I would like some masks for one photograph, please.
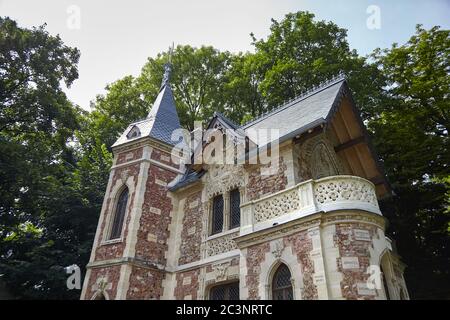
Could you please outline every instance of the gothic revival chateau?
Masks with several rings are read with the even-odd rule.
[[[184,164],[172,155],[177,143],[171,140],[172,132],[180,127],[166,65],[166,74],[159,94],[147,118],[130,125],[113,146],[114,159],[82,292],[81,299],[383,299],[409,299],[403,275],[404,267],[391,242],[385,235],[386,221],[379,209],[378,200],[389,195],[390,190],[369,142],[345,78],[337,78],[242,126],[237,125],[217,112],[207,127],[226,134],[226,140],[244,146],[247,161],[243,164],[234,157],[235,164],[210,164],[202,163]],[[279,129],[279,147],[276,159],[276,170],[267,175],[262,172],[268,167],[255,156],[263,146],[251,139],[250,131]],[[199,149],[204,151],[212,140],[206,133],[199,141]]]

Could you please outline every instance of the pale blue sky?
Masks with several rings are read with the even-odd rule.
[[[137,75],[147,58],[167,49],[170,44],[210,45],[223,50],[236,51],[252,51],[249,33],[253,32],[259,38],[268,36],[271,17],[280,20],[286,13],[302,10],[312,11],[318,19],[330,20],[347,29],[350,46],[364,56],[377,47],[389,47],[393,42],[404,43],[414,32],[416,24],[421,23],[427,28],[438,25],[449,30],[450,0],[296,0],[167,0],[153,1],[131,0],[124,1],[98,0],[0,0],[0,16],[9,16],[18,21],[21,26],[29,27],[47,22],[47,30],[53,34],[59,34],[66,44],[77,47],[82,51],[79,66],[79,78],[70,89],[66,90],[70,99],[84,108],[89,110],[89,101],[93,100],[96,94],[103,93],[105,85],[129,74]],[[371,4],[380,7],[381,29],[370,30],[365,23],[370,15],[366,11]],[[76,20],[69,20],[74,16],[67,12],[74,4],[80,11],[80,29],[73,29],[68,26],[77,26]]]

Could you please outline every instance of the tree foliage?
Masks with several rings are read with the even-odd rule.
[[[369,126],[373,131],[376,148],[382,158],[396,195],[387,203],[385,212],[391,223],[390,229],[398,241],[400,252],[408,266],[406,270],[408,283],[414,296],[419,298],[448,296],[449,292],[440,292],[439,288],[448,288],[450,284],[450,276],[448,268],[450,264],[449,203],[450,151],[449,146],[450,94],[450,32],[436,27],[426,30],[419,25],[415,33],[406,44],[382,51],[377,49],[373,55],[375,62],[387,81],[384,92],[385,98],[373,114]]]

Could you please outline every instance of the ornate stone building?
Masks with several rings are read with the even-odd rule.
[[[238,126],[220,114],[215,114],[208,127],[223,133],[227,130],[235,134],[226,134],[226,139],[244,146],[247,161],[243,163],[234,158],[235,164],[185,164],[172,154],[178,148],[171,138],[172,132],[180,127],[169,79],[170,66],[166,66],[166,72],[160,92],[147,118],[130,125],[113,146],[114,159],[82,292],[81,299],[405,299],[409,299],[403,275],[404,267],[391,241],[385,235],[386,221],[380,211],[378,200],[389,195],[390,190],[371,146],[344,77],[333,79],[267,114],[242,126]],[[254,155],[263,148],[250,138],[251,130],[279,128],[278,150],[275,170],[269,174],[262,174],[266,166]],[[200,149],[204,151],[212,139],[206,134],[201,136]],[[250,164],[252,157],[258,159]]]

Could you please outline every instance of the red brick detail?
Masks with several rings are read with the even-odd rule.
[[[280,157],[280,160],[277,173],[270,175],[261,175],[261,166],[250,166],[248,171],[249,177],[247,188],[247,196],[248,200],[255,200],[265,195],[277,192],[285,189],[287,184],[287,177],[285,173],[288,168],[284,162],[283,157]]]
[[[151,300],[160,299],[163,293],[162,283],[164,276],[164,272],[162,271],[132,266],[132,272],[130,276],[129,288],[127,294],[127,299],[132,300]]]
[[[265,258],[266,253],[270,251],[270,246],[269,242],[249,247],[247,250],[247,275],[245,281],[248,288],[248,300],[256,300],[261,299],[261,294],[258,289],[259,284],[260,266],[263,262]]]
[[[167,170],[158,167],[150,164],[144,197],[144,202],[142,208],[142,213],[140,219],[135,250],[136,254],[136,258],[146,260],[152,263],[164,265],[166,262],[165,253],[168,247],[167,241],[169,237],[169,225],[171,221],[170,214],[173,208],[171,200],[167,195],[168,191],[167,187],[156,183],[156,179],[168,183],[175,179],[176,174]],[[156,214],[152,208],[159,209]]]
[[[101,245],[101,239],[104,239],[104,234],[106,226],[106,222],[109,215],[113,215],[114,203],[110,203],[115,200],[107,199],[105,216],[102,223],[101,230],[99,246],[94,250],[96,250],[95,261],[99,261],[111,259],[118,258],[122,257],[125,246],[125,242],[113,243],[111,244]],[[111,187],[107,194],[109,198],[109,196],[118,179],[120,179],[121,175],[123,171],[127,170],[129,176],[134,176],[134,182],[136,187],[140,166],[140,164],[136,164],[116,169],[113,176]],[[128,227],[130,219],[130,212],[134,206],[135,192],[134,192],[129,195],[129,209],[126,215],[124,234],[122,235],[122,239],[126,239],[128,232]]]
[[[318,295],[317,288],[313,281],[314,265],[312,260],[310,257],[310,253],[313,249],[312,242],[313,241],[309,238],[307,230],[289,236],[283,239],[286,247],[290,246],[293,254],[296,255],[301,267],[303,278],[303,293],[302,300],[313,300],[318,299]]]
[[[179,168],[179,164],[172,162],[171,154],[167,152],[162,151],[158,149],[153,149],[152,153],[151,154],[151,159],[170,166],[175,168]]]
[[[118,154],[116,164],[117,165],[132,161],[137,160],[142,158],[143,152],[143,148],[140,148],[136,149],[128,151],[121,153]]]
[[[109,299],[113,300],[116,298],[117,288],[120,276],[120,272],[121,266],[117,265],[118,266],[110,266],[103,268],[95,268],[91,269],[91,272],[89,280],[88,285],[84,299],[88,300],[92,299],[96,291],[92,290],[94,285],[97,283],[97,279],[102,278],[107,278],[107,283],[113,286],[109,289],[105,290],[109,297]]]
[[[334,239],[335,245],[339,248],[340,258],[337,258],[338,270],[343,274],[343,279],[341,282],[341,288],[343,297],[347,299],[358,299],[373,300],[376,296],[364,296],[358,295],[357,287],[357,283],[365,283],[370,275],[366,273],[367,269],[370,264],[370,254],[369,249],[372,245],[372,241],[364,241],[354,240],[354,229],[360,229],[369,231],[372,240],[377,233],[377,227],[360,223],[342,223],[336,225],[336,233]],[[359,269],[344,270],[342,267],[342,262],[341,257],[358,257],[359,263]]]
[[[203,212],[201,200],[202,191],[199,191],[189,196],[188,196],[184,205],[184,215],[182,225],[180,251],[180,257],[178,263],[180,265],[197,261],[201,259],[201,254],[200,250],[202,229],[202,218]],[[193,207],[190,205],[196,201],[197,205]]]
[[[179,300],[183,300],[186,296],[191,295],[193,300],[198,300],[197,294],[199,287],[199,279],[200,269],[192,270],[176,274],[176,285],[174,295],[175,293],[175,299]],[[190,284],[183,284],[183,278],[191,277]]]

